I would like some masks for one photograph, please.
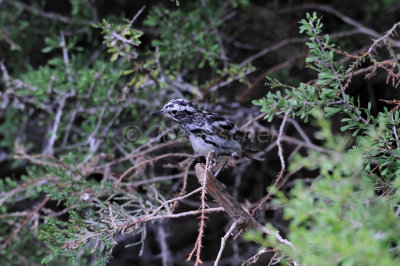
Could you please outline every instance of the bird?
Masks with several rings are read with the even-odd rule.
[[[179,124],[180,128],[182,132],[190,142],[193,149],[196,154],[206,157],[211,152],[215,152],[216,162],[222,162],[221,166],[216,172],[214,177],[217,177],[228,161],[230,157],[236,157],[243,155],[256,160],[263,160],[252,155],[259,150],[255,143],[251,141],[247,134],[239,130],[235,124],[225,117],[217,113],[207,111],[198,106],[194,102],[184,99],[173,99],[163,106],[161,110],[154,113],[151,115],[161,115]]]

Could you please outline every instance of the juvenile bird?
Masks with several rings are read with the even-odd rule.
[[[235,124],[228,119],[218,114],[201,109],[193,102],[183,99],[174,99],[167,103],[159,112],[153,113],[153,115],[160,114],[178,123],[181,130],[191,143],[192,147],[196,154],[207,156],[212,151],[214,152],[218,161],[223,163],[214,176],[217,176],[225,165],[230,157],[235,157],[242,154],[250,158],[260,160],[250,155],[258,150],[255,144],[249,139],[247,135],[238,129]]]

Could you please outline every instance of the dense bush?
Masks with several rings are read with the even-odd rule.
[[[177,265],[219,262],[228,265],[277,263],[329,265],[398,265],[399,228],[400,144],[398,87],[400,80],[398,57],[399,6],[395,1],[343,2],[334,5],[248,1],[244,0],[218,1],[117,2],[72,0],[60,2],[2,0],[0,4],[0,68],[2,75],[0,95],[0,221],[1,257],[5,265],[56,264],[104,264],[115,265],[150,264]],[[235,229],[239,224],[229,218],[204,192],[195,175],[195,164],[205,160],[195,156],[176,125],[149,115],[171,99],[184,97],[197,102],[208,110],[219,112],[237,123],[243,130],[268,137],[262,139],[261,163],[242,157],[232,161],[218,179],[224,183],[229,193],[254,215],[257,221],[266,226],[265,230],[243,232]],[[232,232],[239,236],[229,240]]]

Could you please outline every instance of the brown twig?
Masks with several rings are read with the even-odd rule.
[[[379,45],[379,43],[383,41],[386,42],[387,39],[394,33],[396,28],[400,26],[400,22],[397,22],[397,23],[393,25],[391,29],[387,31],[384,35],[380,36],[374,36],[380,38],[376,39],[367,52],[367,54],[371,54]]]
[[[195,159],[196,158],[192,158],[187,162],[187,166],[185,168],[183,175],[183,184],[181,189],[177,196],[177,197],[181,197],[182,196],[186,193],[187,183],[188,176],[190,171],[190,167]],[[179,201],[175,201],[172,205],[171,208],[172,213],[177,207],[179,203]]]
[[[122,174],[119,178],[115,186],[119,186],[123,178],[124,178],[132,171],[147,164],[152,163],[156,161],[164,158],[173,157],[193,157],[193,155],[184,153],[166,153],[168,154],[163,154],[159,156],[146,160],[135,165],[131,167]]]
[[[146,215],[139,218],[134,218],[131,222],[123,224],[119,226],[118,225],[118,230],[122,230],[126,228],[131,227],[135,225],[144,223],[146,222],[155,221],[167,219],[173,219],[180,218],[188,216],[201,214],[202,210],[191,210],[193,211],[188,211],[180,213],[172,214],[149,215]],[[213,208],[209,208],[204,210],[205,213],[218,212],[223,211],[225,210],[221,207],[217,207]],[[186,197],[188,194],[184,196]],[[171,199],[174,200],[176,199]]]
[[[186,142],[188,140],[181,138],[183,139],[179,139],[171,140],[167,142],[161,143],[151,147],[143,151],[140,151],[140,147],[129,154],[129,155],[114,161],[107,163],[107,165],[112,165],[126,161],[130,159],[131,159],[144,156],[157,150],[180,143]]]
[[[262,227],[254,218],[254,217],[243,208],[225,189],[223,184],[213,177],[213,173],[209,171],[206,176],[207,180],[206,188],[207,186],[207,191],[214,199],[219,205],[223,207],[225,211],[234,221],[239,219],[244,222],[238,224],[243,228],[247,228],[251,229],[256,230]],[[196,175],[200,182],[206,173],[205,165],[199,163],[195,165]]]
[[[256,121],[264,117],[265,115],[266,114],[262,113],[257,116],[253,118],[240,127],[240,130],[243,130]]]
[[[203,263],[202,262],[200,257],[202,245],[202,239],[204,235],[205,222],[208,218],[205,211],[204,213],[204,211],[208,206],[206,202],[206,195],[207,179],[205,173],[200,181],[200,178],[199,181],[201,185],[201,206],[200,208],[201,212],[198,232],[198,236],[194,247],[190,253],[186,261],[190,261],[196,250],[196,259],[195,264],[196,266]],[[210,171],[212,163],[213,160],[212,153],[209,153],[206,159],[206,168],[205,166],[206,171]]]
[[[29,213],[23,221],[11,234],[4,242],[2,246],[2,249],[6,249],[12,239],[16,238],[16,237],[20,231],[32,217],[40,211],[50,199],[47,196],[36,208]]]

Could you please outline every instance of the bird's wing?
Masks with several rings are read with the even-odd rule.
[[[222,116],[216,113],[215,113],[204,111],[204,113],[206,117],[208,122],[211,126],[213,133],[225,139],[232,139],[232,138],[237,130],[237,129],[234,123]]]

